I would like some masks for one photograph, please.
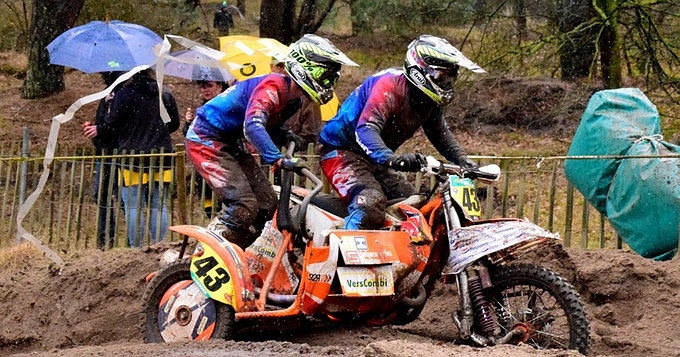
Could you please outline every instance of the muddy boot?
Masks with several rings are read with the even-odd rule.
[[[251,232],[232,229],[227,227],[218,231],[221,236],[230,242],[235,244],[245,251],[245,249],[253,243],[255,239],[252,236]]]

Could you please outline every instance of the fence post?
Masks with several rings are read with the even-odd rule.
[[[176,152],[176,171],[177,193],[177,202],[179,213],[179,223],[182,225],[187,224],[187,212],[188,214],[185,174],[185,149],[184,144],[175,144]]]
[[[28,162],[27,160],[30,154],[29,130],[27,126],[23,128],[22,145],[22,150],[21,155],[23,159],[21,165],[20,171],[21,171],[20,177],[19,200],[19,207],[21,207],[25,200],[27,181]],[[21,236],[17,230],[16,237],[16,242],[20,244]]]

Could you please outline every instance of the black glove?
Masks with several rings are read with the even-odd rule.
[[[288,130],[286,133],[285,137],[286,143],[286,148],[292,141],[293,143],[294,141],[296,150],[298,150],[302,148],[303,143],[303,139],[292,131]]]
[[[458,165],[462,168],[468,170],[474,169],[478,168],[478,164],[473,161],[466,155],[462,155],[458,157]]]
[[[397,171],[410,172],[414,172],[418,171],[426,164],[426,160],[424,156],[420,154],[416,153],[417,154],[405,154],[398,156],[394,158],[388,162],[388,167],[389,167]]]

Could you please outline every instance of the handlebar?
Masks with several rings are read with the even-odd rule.
[[[279,200],[279,212],[277,216],[277,224],[280,229],[285,229],[293,233],[299,233],[306,237],[306,229],[301,229],[301,227],[305,227],[306,211],[311,200],[323,189],[323,182],[307,168],[303,168],[295,171],[314,183],[314,187],[310,193],[305,196],[295,217],[291,217],[288,207],[288,203],[290,200],[292,184],[292,170],[289,168],[282,170],[281,190]],[[290,142],[285,154],[287,160],[292,160],[295,147],[295,142]]]
[[[466,178],[474,179],[486,183],[492,183],[498,180],[501,174],[500,166],[493,164],[475,168],[466,168],[453,164],[444,163],[431,156],[426,156],[426,165],[421,170],[425,176],[448,175],[454,174]]]

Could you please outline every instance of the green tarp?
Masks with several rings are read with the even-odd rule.
[[[678,249],[680,218],[680,158],[652,158],[608,158],[565,161],[565,171],[567,178],[598,211],[605,214],[616,231],[633,250],[644,257],[660,260],[671,259]],[[591,98],[569,149],[568,156],[652,156],[680,154],[680,147],[661,140],[660,119],[657,109],[639,89],[626,88],[596,92]]]

